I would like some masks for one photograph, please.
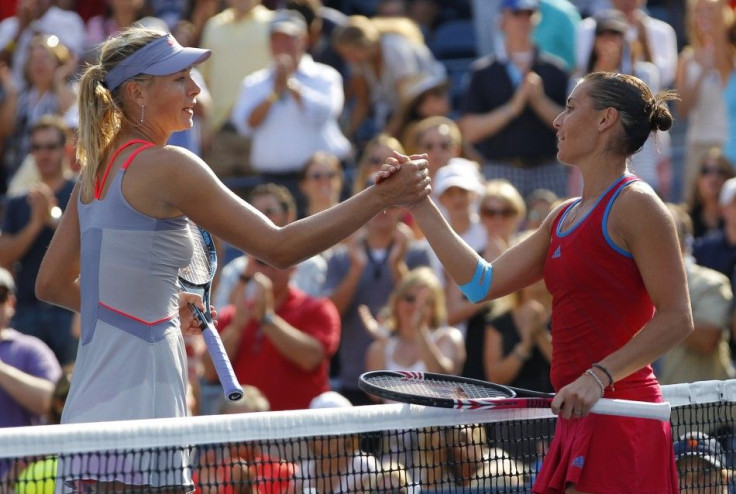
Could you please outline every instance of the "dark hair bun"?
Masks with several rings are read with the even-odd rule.
[[[650,116],[651,129],[653,130],[665,131],[671,128],[673,124],[673,118],[665,101],[657,101],[653,106]]]

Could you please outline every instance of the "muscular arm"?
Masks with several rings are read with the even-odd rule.
[[[220,238],[277,268],[286,268],[325,250],[353,232],[375,215],[392,203],[407,204],[426,196],[430,191],[425,159],[402,164],[400,170],[378,186],[371,187],[327,210],[279,228],[249,204],[238,197],[220,182],[209,167],[196,156],[180,148],[166,146],[143,152],[157,166],[137,166],[129,168],[123,186],[124,195],[137,210],[154,217],[171,217],[182,213]]]

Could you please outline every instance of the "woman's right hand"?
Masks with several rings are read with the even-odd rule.
[[[427,158],[427,154],[407,156],[394,152],[394,157],[389,157],[375,178],[376,190],[381,196],[381,200],[386,207],[393,206],[407,206],[415,203],[431,194],[431,181],[429,174]]]

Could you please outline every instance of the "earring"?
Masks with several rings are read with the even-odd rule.
[[[140,117],[140,121],[138,122],[142,125],[144,123],[145,107],[144,105],[140,105],[141,112]]]

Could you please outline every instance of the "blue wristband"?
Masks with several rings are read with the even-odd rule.
[[[473,303],[477,303],[485,299],[490,289],[493,276],[493,269],[492,264],[487,262],[483,259],[479,259],[473,279],[469,282],[459,287],[463,294]]]

